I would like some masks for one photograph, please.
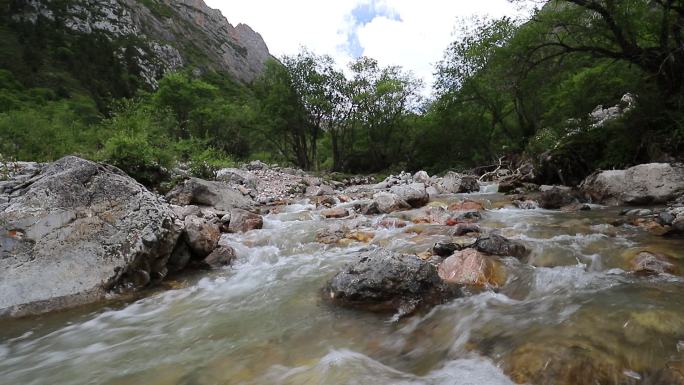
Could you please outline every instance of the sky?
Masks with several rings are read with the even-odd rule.
[[[210,7],[220,9],[231,24],[245,23],[261,34],[273,55],[277,57],[297,54],[303,46],[319,55],[324,54],[331,55],[342,68],[358,56],[369,56],[378,60],[381,65],[400,65],[424,81],[428,90],[432,82],[435,63],[439,61],[448,45],[455,39],[455,32],[473,15],[495,17],[520,15],[520,10],[505,0],[205,0]]]

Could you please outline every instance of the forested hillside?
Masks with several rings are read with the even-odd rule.
[[[27,2],[3,0],[0,28],[0,151],[3,158],[48,161],[71,153],[114,163],[149,185],[158,183],[177,162],[188,163],[196,173],[210,173],[213,166],[254,158],[292,164],[305,169],[362,173],[406,169],[436,172],[495,164],[501,159],[533,161],[543,182],[575,183],[596,168],[620,167],[647,161],[679,159],[684,141],[683,83],[684,79],[684,4],[677,0],[562,0],[542,2],[528,19],[476,20],[466,23],[435,68],[437,80],[431,98],[425,98],[420,80],[400,67],[385,67],[365,56],[348,65],[305,50],[294,56],[268,61],[254,78],[239,76],[202,55],[201,30],[190,40],[163,48],[126,34],[114,38],[98,32],[85,33],[68,27],[58,13],[68,2],[52,1],[48,11],[26,18]],[[120,2],[133,21],[137,12],[146,12],[168,22],[154,28],[185,28],[175,1]],[[229,48],[248,58],[246,47]],[[177,52],[178,61],[158,53]],[[154,71],[144,70],[155,62]]]

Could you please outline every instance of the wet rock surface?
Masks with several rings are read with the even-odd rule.
[[[237,208],[230,211],[230,218],[228,226],[228,232],[232,232],[234,233],[241,232],[245,232],[257,229],[261,229],[263,226],[263,219],[260,215],[241,209]]]
[[[502,265],[497,259],[481,253],[474,249],[466,249],[457,252],[445,259],[439,266],[438,272],[441,279],[445,282],[451,284],[465,285],[481,287],[500,287],[504,285],[506,281],[505,271]]]
[[[581,190],[586,197],[594,202],[612,205],[639,205],[665,203],[680,196],[684,191],[684,164],[652,163],[639,165],[625,170],[615,170],[598,172],[588,177],[581,185]]]
[[[403,313],[410,313],[419,305],[429,303],[438,303],[449,297],[452,292],[449,288],[443,285],[435,267],[413,255],[401,254],[381,249],[368,252],[360,256],[358,261],[352,263],[332,278],[326,288],[324,293],[332,302],[340,305],[364,308],[375,311],[399,311]]]
[[[473,247],[479,251],[487,254],[501,256],[510,256],[518,258],[524,258],[529,254],[529,250],[522,244],[510,240],[497,234],[490,234],[480,238],[478,238]]]
[[[255,202],[250,198],[243,195],[240,191],[225,183],[221,182],[208,181],[197,178],[189,178],[177,186],[166,195],[166,199],[171,203],[179,206],[192,205],[208,206],[221,210],[230,210],[233,208],[238,208],[248,210],[253,210],[255,206]]]
[[[573,193],[570,189],[554,186],[550,188],[543,190],[541,193],[539,204],[541,208],[548,209],[560,209],[567,206],[577,203],[577,200]]]
[[[12,315],[36,313],[65,308],[102,299],[106,291],[117,288],[146,286],[152,280],[159,280],[167,274],[166,265],[182,228],[169,206],[118,169],[73,157],[66,157],[43,168],[41,172],[14,189],[8,205],[0,214],[1,247],[0,252],[0,312]]]
[[[644,251],[637,254],[630,262],[630,266],[631,270],[637,273],[646,275],[661,274],[677,274],[678,270],[676,266],[670,258],[664,255]]]

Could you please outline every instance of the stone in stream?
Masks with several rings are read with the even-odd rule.
[[[453,234],[455,236],[461,236],[474,233],[479,233],[482,231],[480,226],[478,224],[472,223],[461,223],[456,226],[456,227]]]
[[[541,194],[539,203],[542,208],[552,210],[561,209],[562,207],[571,205],[577,203],[577,200],[570,189],[554,186],[549,189],[544,189]]]
[[[478,192],[480,189],[480,185],[477,178],[471,176],[459,174],[454,172],[448,172],[437,184],[437,188],[444,193],[467,193]]]
[[[474,249],[467,249],[456,252],[447,258],[439,265],[438,272],[441,279],[446,283],[481,287],[490,287],[497,288],[503,286],[506,282],[506,273],[501,263],[498,259],[483,254]]]
[[[423,183],[414,183],[407,185],[400,185],[392,187],[389,191],[394,194],[400,199],[407,203],[414,208],[419,208],[426,205],[429,201],[429,196]]]
[[[319,185],[317,186],[310,186],[306,188],[306,196],[314,197],[321,196],[329,195],[333,195],[335,192],[333,188],[327,185]]]
[[[164,277],[167,271],[166,265],[181,231],[182,226],[168,204],[117,168],[69,156],[48,165],[14,192],[9,204],[0,214],[0,315],[18,316],[62,309],[103,299],[107,291],[120,288],[137,288]]]
[[[195,258],[202,259],[211,253],[217,246],[220,236],[219,226],[211,223],[201,218],[192,215],[185,218],[184,223],[183,239],[188,246],[191,253]]]
[[[671,225],[672,227],[672,232],[674,233],[683,234],[684,232],[684,214],[680,214],[673,220]]]
[[[236,256],[235,251],[232,247],[224,245],[220,245],[215,249],[202,261],[202,265],[209,268],[214,269],[220,268],[229,265]]]
[[[167,200],[173,204],[183,206],[192,204],[196,205],[213,207],[218,210],[229,211],[235,208],[247,210],[253,210],[255,205],[254,201],[250,198],[245,196],[238,190],[225,183],[221,182],[206,181],[198,178],[189,178],[172,189],[166,196]]]
[[[351,307],[357,307],[372,311],[397,311],[402,314],[408,314],[421,305],[434,305],[456,296],[460,288],[446,286],[441,280],[434,265],[422,260],[414,255],[402,254],[383,249],[363,253],[358,260],[348,265],[331,279],[324,291],[324,296],[335,304]]]
[[[321,214],[326,218],[343,218],[349,216],[349,212],[346,208],[340,207],[335,207],[337,208],[333,208],[321,211]]]
[[[368,215],[372,215],[372,213],[391,213],[397,211],[410,209],[411,207],[408,203],[395,194],[391,193],[383,192],[374,194],[373,201],[364,211],[364,214]]]
[[[660,224],[664,226],[668,226],[672,225],[676,218],[676,216],[671,213],[667,211],[664,211],[660,213],[659,212],[657,220]]]
[[[584,180],[580,186],[581,192],[593,202],[611,205],[640,205],[666,203],[684,193],[684,166],[679,164],[657,163],[639,165],[625,170],[615,170],[596,172]]]
[[[483,203],[471,200],[465,200],[463,201],[453,203],[448,206],[448,210],[453,211],[480,211],[485,209]]]
[[[478,238],[473,247],[479,251],[487,254],[501,256],[511,256],[520,259],[525,257],[529,254],[529,250],[521,244],[517,243],[497,234],[488,234],[490,235]]]
[[[431,181],[431,179],[429,175],[426,171],[421,171],[416,172],[413,176],[413,180],[416,182],[421,183],[428,185]]]
[[[463,248],[461,245],[454,243],[439,242],[434,245],[432,249],[432,254],[442,257],[447,257],[451,256],[454,252],[459,251]]]
[[[659,274],[677,274],[677,267],[670,260],[667,256],[660,254],[653,253],[646,251],[644,251],[637,254],[630,262],[630,270],[636,273],[648,275]]]
[[[228,227],[228,232],[234,233],[245,232],[252,230],[259,229],[263,228],[263,219],[260,215],[252,213],[248,211],[240,209],[233,209],[230,213],[230,221]]]

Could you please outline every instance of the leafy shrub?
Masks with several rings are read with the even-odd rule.
[[[200,178],[211,179],[215,178],[217,171],[223,168],[235,166],[234,160],[224,153],[211,147],[210,147],[202,151],[192,155],[190,162],[190,170],[193,175]]]
[[[111,132],[111,137],[107,140],[98,155],[100,160],[116,166],[146,186],[155,186],[162,182],[168,175],[168,169],[173,166],[176,159],[171,143],[167,136],[168,126],[173,124],[166,114],[155,111],[149,107],[130,100],[122,103],[113,117],[104,121],[101,126],[102,131]]]
[[[176,141],[174,150],[177,155],[179,160],[188,164],[192,175],[200,178],[211,179],[216,176],[216,172],[222,168],[231,167],[235,165],[235,161],[227,154],[208,145],[207,141],[194,138]]]

